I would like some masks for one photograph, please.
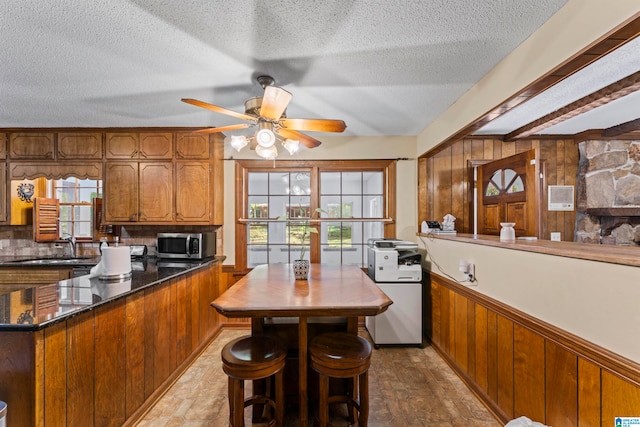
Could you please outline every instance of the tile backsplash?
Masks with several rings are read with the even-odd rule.
[[[70,249],[68,244],[64,242],[53,243],[37,243],[33,241],[33,231],[31,226],[0,226],[0,256],[62,257],[70,255]],[[120,245],[147,245],[149,256],[154,256],[156,252],[156,239],[157,233],[162,232],[218,231],[217,238],[221,239],[222,233],[218,226],[122,226],[120,237]],[[99,256],[99,244],[92,242],[77,242],[77,256]],[[219,248],[222,242],[218,242]]]

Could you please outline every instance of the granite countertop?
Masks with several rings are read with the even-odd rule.
[[[225,259],[216,257],[208,260],[172,261],[149,258],[132,261],[132,275],[128,280],[108,281],[86,275],[46,285],[0,285],[0,331],[21,331],[38,330],[86,311],[92,310],[99,306],[131,294],[215,262]],[[20,263],[12,262],[11,265],[20,266]],[[8,264],[0,261],[0,267]]]

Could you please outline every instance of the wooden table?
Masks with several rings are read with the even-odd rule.
[[[258,266],[210,304],[220,313],[228,317],[252,317],[252,330],[256,332],[261,330],[263,317],[298,317],[299,365],[299,410],[300,426],[306,427],[308,423],[307,350],[308,341],[307,324],[307,317],[337,316],[348,318],[347,326],[349,333],[358,334],[358,316],[374,316],[385,311],[392,302],[359,267],[334,265],[311,264],[308,281],[295,281],[291,264],[273,264]]]

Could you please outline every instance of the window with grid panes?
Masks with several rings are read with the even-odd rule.
[[[339,264],[367,266],[366,249],[368,239],[384,237],[384,223],[380,221],[349,221],[349,219],[372,219],[384,217],[384,190],[383,181],[384,175],[382,171],[320,171],[320,207],[328,212],[328,218],[339,218],[345,220],[333,222],[325,222],[321,224],[320,240],[321,262],[328,264]]]
[[[307,168],[290,168],[285,170],[261,167],[248,167],[244,165],[246,194],[241,217],[246,219],[246,245],[237,245],[236,249],[246,246],[246,267],[251,268],[264,263],[290,263],[299,258],[304,223],[294,218],[306,219],[318,206],[328,213],[321,215],[322,221],[315,227],[319,230],[317,244],[311,244],[310,239],[306,241],[305,259],[326,264],[347,264],[367,267],[366,247],[368,238],[385,237],[384,219],[387,215],[385,183],[387,182],[388,162],[382,161],[379,166],[372,166],[371,162],[349,161],[349,167],[340,168],[341,162],[324,162],[320,161]],[[282,216],[289,217],[290,221],[273,221]]]
[[[60,204],[59,224],[60,238],[71,236],[88,239],[92,238],[93,222],[93,199],[102,195],[102,180],[79,179],[74,177],[70,177],[65,179],[53,180],[52,183],[53,197],[58,199]]]

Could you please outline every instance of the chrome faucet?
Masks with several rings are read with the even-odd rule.
[[[63,237],[63,239],[67,241],[69,243],[70,247],[70,254],[71,258],[76,258],[76,238],[66,233],[68,237]]]

